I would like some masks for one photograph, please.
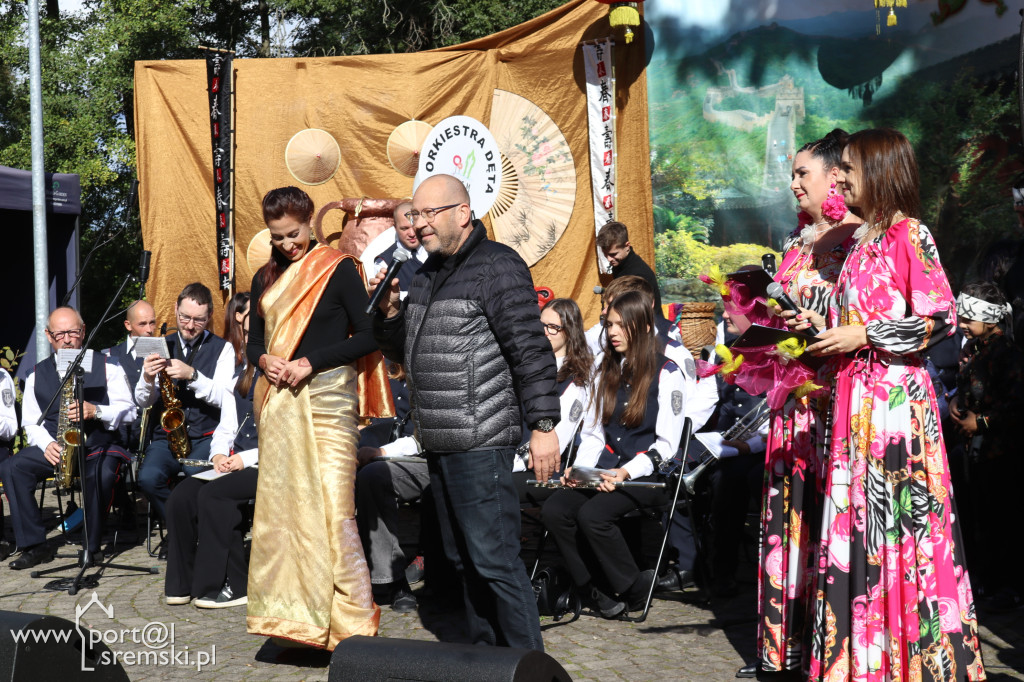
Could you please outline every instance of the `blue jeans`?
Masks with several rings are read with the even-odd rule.
[[[466,616],[470,638],[477,644],[499,645],[544,651],[535,596],[520,553],[521,522],[519,501],[511,473],[514,448],[462,453],[430,454],[428,458],[430,476],[445,553],[463,579]]]

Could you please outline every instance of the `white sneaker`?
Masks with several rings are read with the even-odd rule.
[[[166,595],[165,598],[165,603],[168,605],[188,605],[191,601],[191,595],[179,596],[174,596]]]

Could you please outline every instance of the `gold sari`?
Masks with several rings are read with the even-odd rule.
[[[350,635],[377,635],[380,612],[372,597],[369,574],[355,520],[354,490],[358,436],[357,413],[385,416],[391,409],[390,395],[379,352],[359,360],[360,373],[349,364],[315,373],[295,389],[273,387],[261,376],[253,403],[259,416],[260,475],[254,517],[248,591],[247,627],[250,633],[279,637],[330,650]],[[260,304],[266,323],[267,353],[291,359],[337,265],[349,256],[323,245],[313,248],[300,262],[292,264],[263,295]]]

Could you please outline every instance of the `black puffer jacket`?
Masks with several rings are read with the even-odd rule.
[[[556,389],[556,362],[539,320],[537,300],[529,270],[519,255],[505,245],[487,239],[483,224],[475,220],[472,232],[458,252],[449,258],[430,257],[417,273],[399,316],[386,320],[377,310],[373,317],[375,337],[387,358],[405,365],[418,435],[424,450],[435,452],[461,452],[519,446],[521,439],[521,403],[529,425],[542,418],[559,419],[560,407]]]

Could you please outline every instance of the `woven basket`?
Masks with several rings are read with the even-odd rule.
[[[695,358],[700,357],[701,350],[707,345],[713,343],[716,337],[716,325],[715,318],[716,302],[686,302],[675,305],[680,306],[673,321],[679,329],[682,342]]]

